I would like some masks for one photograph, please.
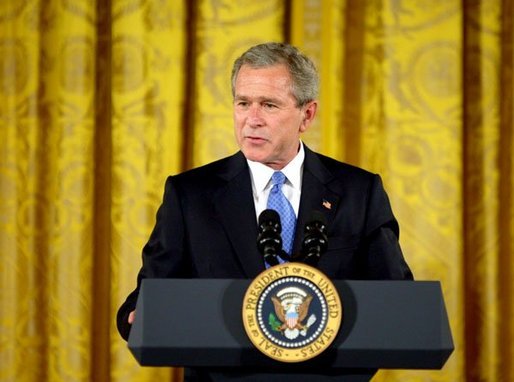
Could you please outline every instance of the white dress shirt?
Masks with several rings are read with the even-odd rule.
[[[303,144],[300,140],[300,148],[297,154],[281,171],[286,177],[286,181],[282,187],[282,191],[291,204],[297,218],[299,208],[302,182],[303,166],[305,155]],[[253,195],[257,222],[259,216],[267,207],[267,202],[269,193],[272,187],[271,178],[275,170],[259,162],[247,160],[250,170]]]

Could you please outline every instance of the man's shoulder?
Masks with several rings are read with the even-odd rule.
[[[317,152],[311,151],[312,157],[313,158],[312,162],[318,161],[318,166],[329,173],[332,177],[339,178],[350,178],[355,180],[360,179],[364,180],[373,178],[378,175],[361,167],[347,163],[325,155]]]
[[[185,171],[170,177],[175,182],[186,184],[203,184],[216,182],[216,179],[223,180],[229,180],[245,168],[246,164],[244,157],[240,151],[234,154],[214,161]]]

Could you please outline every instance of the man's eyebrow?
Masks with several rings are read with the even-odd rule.
[[[274,103],[278,104],[281,103],[280,99],[272,97],[269,97],[264,96],[260,97],[257,97],[257,101],[262,103],[263,102],[267,102]],[[250,99],[251,98],[245,95],[235,95],[234,99],[237,100],[241,100],[246,101]]]

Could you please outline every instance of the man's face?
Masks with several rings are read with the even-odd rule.
[[[241,150],[247,159],[260,162],[276,170],[282,169],[286,165],[294,158],[298,151],[300,134],[308,128],[315,116],[317,104],[315,100],[301,107],[296,107],[296,101],[291,91],[291,77],[285,65],[279,65],[263,68],[252,68],[244,64],[240,69],[235,83],[234,108],[234,123],[236,139]]]

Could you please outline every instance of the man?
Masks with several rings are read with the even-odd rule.
[[[148,242],[143,250],[143,265],[138,276],[137,288],[130,294],[118,313],[118,327],[123,338],[127,339],[135,314],[135,307],[141,280],[147,278],[253,278],[265,269],[266,264],[257,248],[258,217],[268,206],[273,174],[278,170],[286,177],[281,191],[286,196],[297,219],[290,254],[298,253],[303,239],[303,228],[314,211],[321,211],[326,217],[328,236],[328,248],[318,264],[319,269],[333,279],[412,279],[412,274],[402,255],[398,241],[399,229],[379,176],[313,152],[301,142],[300,135],[310,127],[317,111],[318,75],[312,62],[295,48],[287,44],[268,43],[252,47],[235,61],[232,76],[232,85],[235,134],[240,151],[229,157],[167,179],[163,202],[157,214],[157,222]]]

